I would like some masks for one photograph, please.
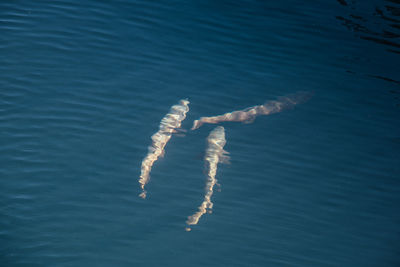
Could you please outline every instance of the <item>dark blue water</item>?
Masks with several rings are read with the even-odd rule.
[[[0,266],[400,266],[400,2],[396,0],[278,1],[113,1],[1,1],[0,9]],[[179,99],[188,98],[192,104],[182,127],[189,130],[193,121],[201,116],[213,116],[259,104],[296,91],[314,91],[314,97],[293,109],[269,116],[258,117],[253,124],[224,123],[231,165],[219,165],[217,177],[222,189],[213,195],[213,214],[205,214],[191,232],[184,231],[186,218],[194,212],[202,201],[205,181],[203,157],[206,137],[215,125],[206,125],[181,137],[173,136],[166,147],[165,157],[156,162],[152,170],[147,199],[138,198],[140,165],[162,118]]]

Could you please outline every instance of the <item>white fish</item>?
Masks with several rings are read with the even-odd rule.
[[[152,141],[152,145],[149,147],[147,156],[143,159],[141,167],[141,173],[139,181],[142,192],[139,196],[145,198],[147,193],[144,188],[147,183],[149,182],[151,169],[154,163],[159,157],[164,155],[165,151],[165,146],[170,139],[172,134],[177,132],[177,131],[181,126],[182,121],[186,118],[186,114],[189,110],[188,104],[191,103],[187,100],[180,100],[179,104],[172,106],[168,114],[162,119],[159,127],[159,131],[151,137]]]
[[[312,93],[306,92],[299,92],[294,94],[293,94],[282,97],[280,97],[276,100],[267,102],[262,105],[253,106],[242,110],[226,113],[222,115],[209,117],[202,117],[199,119],[194,121],[193,126],[191,130],[197,129],[205,123],[216,124],[222,122],[228,121],[232,121],[250,123],[254,121],[257,116],[262,115],[267,115],[279,112],[293,107],[298,104],[307,101],[311,97]]]
[[[217,185],[217,179],[215,178],[217,170],[218,163],[227,161],[230,158],[225,154],[229,154],[223,148],[226,143],[225,135],[225,131],[222,126],[218,126],[212,131],[210,133],[207,139],[207,147],[205,156],[205,160],[207,167],[207,179],[205,189],[205,194],[204,199],[202,203],[199,207],[197,212],[191,216],[188,217],[187,224],[190,225],[196,225],[198,222],[201,216],[207,212],[211,213],[212,211],[213,204],[211,201],[211,197],[213,193],[213,188],[216,183]],[[186,227],[186,231],[190,231],[192,229],[190,227]]]

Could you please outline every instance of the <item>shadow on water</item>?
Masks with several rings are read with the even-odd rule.
[[[344,0],[336,0],[348,9],[346,16],[336,16],[337,19],[341,21],[348,29],[356,33],[360,38],[382,44],[387,45],[388,51],[395,53],[400,54],[400,45],[398,41],[400,26],[400,19],[397,18],[400,16],[400,1],[390,0],[385,1],[383,4],[373,6],[370,4],[363,3],[363,1],[360,2]]]
[[[397,55],[400,54],[400,0],[386,0],[381,3],[366,3],[365,1],[345,0],[337,0],[337,2],[345,8],[345,14],[336,16],[336,19],[357,37],[363,40],[369,41],[379,45],[383,45],[386,51]],[[387,77],[382,75],[370,74],[366,76],[386,81],[398,86],[400,85],[400,81],[398,77]],[[399,102],[400,89],[395,90],[390,90],[389,92],[394,95],[394,99]],[[395,105],[400,107],[400,102]]]
[[[351,31],[355,33],[359,38],[381,44],[385,45],[387,50],[393,53],[400,54],[400,44],[398,40],[400,36],[400,19],[397,18],[400,16],[400,2],[391,0],[386,1],[386,4],[378,6],[369,6],[362,2],[359,3],[355,1],[336,0],[348,9],[346,16],[335,16],[339,21]]]

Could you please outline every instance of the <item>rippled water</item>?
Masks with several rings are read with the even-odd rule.
[[[116,1],[109,3],[79,1],[1,1],[0,6],[0,160],[0,266],[176,266],[400,266],[400,221],[400,88],[400,2],[396,0],[357,1],[353,0],[315,1]],[[213,116],[256,105],[299,91],[313,92],[314,96],[307,102],[282,113],[259,117],[251,124],[223,122],[226,134],[225,150],[230,152],[231,164],[219,164],[216,177],[222,190],[213,194],[213,213],[204,215],[189,233],[185,231],[185,222],[203,201],[205,181],[204,156],[207,135],[216,125],[205,125],[195,131],[188,131],[184,137],[173,136],[166,146],[165,157],[154,163],[146,200],[138,198],[140,166],[160,122],[172,105],[187,97],[191,104],[182,128],[190,129],[194,120],[202,116]]]

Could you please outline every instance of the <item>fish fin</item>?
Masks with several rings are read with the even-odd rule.
[[[139,193],[139,197],[141,197],[143,199],[147,198],[146,197],[146,193],[148,192],[144,191],[140,194]]]
[[[187,130],[182,128],[174,128],[172,133],[175,134],[183,133],[187,133]]]
[[[175,130],[179,131],[177,132],[187,133],[188,131],[188,130],[183,128],[179,128]]]
[[[247,119],[243,121],[243,124],[250,124],[254,122],[256,118],[256,116],[252,116]]]
[[[186,129],[178,128],[174,128],[172,132],[172,135],[180,137],[185,137],[186,135],[184,134],[188,132],[187,131]]]
[[[216,181],[216,186],[217,186],[216,190],[217,192],[221,192],[221,184],[217,182]]]
[[[219,161],[223,164],[230,164],[230,157],[226,155],[221,155],[219,160],[221,160]]]
[[[192,126],[191,130],[195,130],[202,126],[203,122],[201,120],[200,118],[200,120],[196,120],[193,122],[193,126]]]

